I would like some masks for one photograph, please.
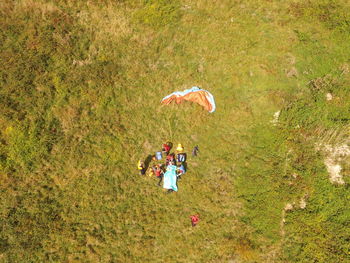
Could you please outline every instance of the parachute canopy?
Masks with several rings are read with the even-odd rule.
[[[183,103],[181,102],[184,100],[195,102],[201,105],[202,106],[211,113],[215,111],[216,107],[213,95],[209,92],[198,87],[191,87],[193,88],[182,91],[177,91],[170,94],[162,99],[161,103],[166,105],[170,104],[174,99],[177,104]]]

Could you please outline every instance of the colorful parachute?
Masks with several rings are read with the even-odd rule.
[[[211,113],[215,111],[216,107],[213,95],[209,92],[205,90],[201,89],[197,87],[191,87],[193,88],[182,91],[178,91],[174,92],[167,96],[162,99],[161,103],[166,105],[170,104],[174,99],[177,104],[179,104],[184,100],[195,102],[201,105],[202,106]]]

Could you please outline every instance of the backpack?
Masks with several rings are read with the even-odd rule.
[[[186,162],[186,156],[187,158],[186,153],[180,153],[178,154],[177,155],[177,162]]]

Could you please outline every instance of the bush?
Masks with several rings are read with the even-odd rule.
[[[180,10],[180,2],[177,0],[173,1],[161,0],[146,0],[143,7],[135,13],[135,18],[142,23],[149,25],[153,27],[158,28],[167,25],[176,24],[179,20],[181,15]]]

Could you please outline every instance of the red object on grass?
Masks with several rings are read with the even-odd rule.
[[[155,175],[158,177],[160,177],[163,173],[163,171],[159,168],[158,167],[155,171]]]
[[[163,148],[166,153],[169,153],[171,147],[169,147],[171,146],[167,144],[163,144]]]
[[[191,219],[192,227],[196,226],[199,221],[199,215],[194,215],[190,216]]]

